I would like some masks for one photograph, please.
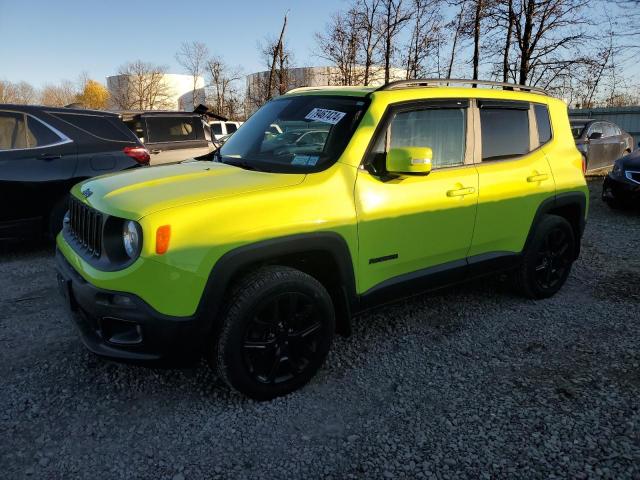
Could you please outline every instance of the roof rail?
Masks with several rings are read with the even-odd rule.
[[[376,91],[384,91],[402,88],[417,87],[427,87],[446,84],[447,86],[452,84],[463,85],[461,84],[489,87],[499,87],[505,90],[515,90],[548,95],[547,91],[541,88],[537,87],[493,81],[476,80],[466,79],[432,78],[423,79],[401,80],[388,83],[378,88]]]

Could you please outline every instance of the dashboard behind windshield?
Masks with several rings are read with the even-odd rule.
[[[250,169],[287,173],[305,173],[323,170],[335,162],[343,152],[357,125],[368,105],[368,100],[360,97],[338,96],[305,95],[279,98],[266,104],[253,115],[221,148],[218,156],[222,162]]]

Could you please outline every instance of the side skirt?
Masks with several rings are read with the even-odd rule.
[[[521,260],[521,254],[510,252],[491,252],[435,266],[389,279],[375,286],[360,296],[358,313],[386,304],[391,303],[426,292],[432,291],[467,282],[476,278],[511,270],[517,267]]]

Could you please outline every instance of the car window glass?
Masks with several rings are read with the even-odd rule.
[[[60,136],[58,135],[49,128],[39,121],[29,116],[27,121],[28,125],[28,131],[27,135],[29,147],[40,147],[49,145],[60,142],[61,140]]]
[[[546,105],[534,104],[534,111],[536,120],[538,132],[539,144],[541,145],[547,142],[551,139],[552,135],[551,127],[549,117],[548,109]]]
[[[144,142],[145,138],[144,125],[142,121],[139,117],[135,117],[132,119],[123,120],[123,122],[127,128],[133,132],[137,138]]]
[[[237,126],[233,123],[226,123],[226,128],[227,134],[235,132],[237,130]]]
[[[496,160],[518,156],[528,153],[529,149],[529,130],[528,109],[494,108],[480,108],[482,151],[482,161]]]
[[[168,142],[194,140],[196,139],[196,133],[193,124],[193,119],[186,117],[178,117],[148,116],[146,120],[148,128],[148,142]]]
[[[571,123],[571,127],[572,133],[574,139],[577,139],[581,137],[583,132],[584,132],[585,127],[585,123],[573,122],[575,123]]]
[[[8,150],[28,147],[27,138],[27,134],[25,126],[24,115],[20,113],[12,112],[0,112],[0,150]]]
[[[214,123],[212,124],[211,125],[211,129],[214,135],[222,135],[222,124],[218,123]]]
[[[133,136],[129,128],[118,118],[109,116],[95,115],[90,115],[71,113],[52,113],[53,116],[70,124],[88,134],[103,139],[115,141],[131,141]]]
[[[599,122],[596,122],[591,125],[589,129],[589,133],[588,135],[590,138],[592,134],[593,136],[593,133],[600,133],[603,137],[604,133],[603,128],[603,124]]]
[[[440,109],[425,109],[402,112],[397,113],[392,120],[388,131],[390,148],[401,147],[429,147],[432,151],[432,168],[439,168],[460,165],[464,164],[465,140],[465,115],[466,109],[460,108],[444,108]]]
[[[224,163],[243,165],[243,168],[254,168],[282,172],[305,172],[318,171],[339,159],[368,104],[367,99],[344,96],[307,95],[273,100],[264,105],[236,132],[230,136],[219,152],[220,160]],[[275,135],[268,133],[269,127],[275,125],[280,133]],[[313,134],[317,140],[306,144],[307,136]]]
[[[609,123],[604,123],[603,126],[603,137],[607,137],[616,136],[617,134],[616,130],[614,125]]]

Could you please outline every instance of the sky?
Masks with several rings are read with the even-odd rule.
[[[175,53],[183,41],[200,41],[205,43],[211,52],[221,55],[228,64],[242,66],[245,74],[264,69],[256,44],[267,35],[278,35],[284,15],[289,9],[288,40],[293,49],[297,66],[327,63],[313,56],[314,33],[322,30],[331,13],[345,5],[345,0],[224,0],[200,1],[84,0],[0,0],[0,79],[12,81],[25,80],[37,87],[65,79],[76,80],[81,73],[86,71],[91,78],[105,83],[105,77],[116,73],[121,64],[138,59],[168,66],[171,73],[181,73],[181,68],[175,60]]]
[[[207,45],[212,54],[220,55],[231,66],[240,66],[245,74],[265,69],[256,45],[268,35],[276,36],[280,30],[284,14],[288,11],[287,44],[294,54],[293,64],[297,66],[326,65],[325,61],[313,55],[316,46],[314,34],[323,30],[332,13],[344,8],[349,0],[215,0],[190,2],[183,0],[127,0],[0,0],[0,80],[19,81],[24,80],[39,88],[48,83],[56,83],[65,79],[77,81],[81,73],[86,72],[89,77],[104,83],[107,76],[115,74],[122,64],[138,59],[167,67],[170,73],[183,73],[174,56],[183,41],[201,41]],[[625,65],[623,76],[636,79],[640,72],[640,63]],[[463,50],[458,57],[470,59],[470,51]]]

